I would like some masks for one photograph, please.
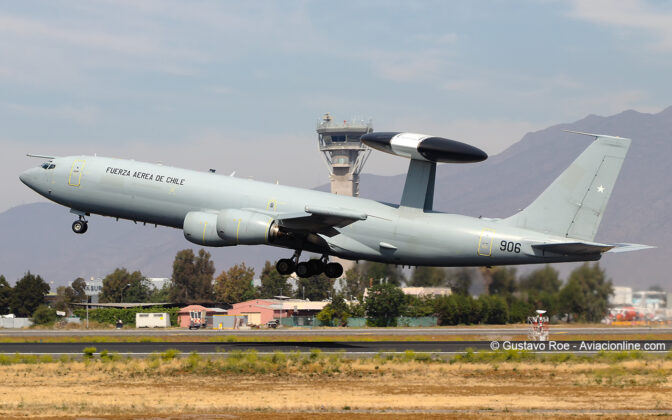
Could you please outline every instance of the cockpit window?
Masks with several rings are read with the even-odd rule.
[[[57,166],[54,164],[50,164],[48,168],[50,170],[55,168]]]
[[[42,168],[46,170],[50,170],[55,168],[56,165],[52,163],[48,162],[46,162],[42,164],[41,167]]]
[[[44,163],[40,166],[44,169],[48,169],[49,165],[49,163]]]

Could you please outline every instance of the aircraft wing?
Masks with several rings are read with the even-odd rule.
[[[289,230],[310,232],[323,234],[330,237],[339,233],[333,228],[344,227],[357,221],[366,220],[369,215],[348,209],[319,207],[313,206],[305,206],[305,212],[287,213],[275,213],[253,209],[247,209],[266,214],[275,218],[279,226]]]
[[[363,213],[354,211],[347,209],[329,208],[306,206],[305,213],[301,214],[280,215],[277,222],[283,227],[292,230],[306,231],[316,233],[320,233],[330,237],[338,234],[334,227],[344,227],[357,221],[366,220],[368,216]]]
[[[634,251],[651,248],[656,248],[647,245],[623,243],[621,244],[607,244],[587,242],[567,242],[563,243],[538,244],[532,245],[534,249],[558,254],[569,255],[585,255],[609,252],[623,252]]]

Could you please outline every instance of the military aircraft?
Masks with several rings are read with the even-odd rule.
[[[362,136],[362,142],[373,148],[411,159],[400,203],[392,204],[239,178],[155,164],[96,156],[73,156],[63,157],[32,155],[46,160],[41,166],[27,170],[20,175],[21,181],[41,195],[70,209],[79,218],[71,225],[74,233],[83,234],[88,230],[87,216],[93,214],[182,229],[186,240],[203,246],[270,245],[294,250],[293,257],[279,260],[276,267],[281,274],[295,273],[302,277],[323,273],[332,278],[342,276],[342,264],[328,261],[330,256],[351,260],[366,260],[406,266],[487,266],[599,260],[603,253],[644,249],[644,245],[598,243],[594,238],[631,141],[620,137],[583,133],[596,139],[529,207],[507,218],[499,219],[441,213],[432,209],[437,163],[466,163],[483,161],[488,157],[482,150],[461,142],[418,133],[374,132]],[[320,254],[322,258],[299,261],[303,251]]]

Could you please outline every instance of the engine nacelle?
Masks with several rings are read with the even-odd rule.
[[[220,246],[235,245],[224,240],[217,234],[217,227],[218,215],[211,213],[192,211],[187,214],[184,220],[183,227],[183,232],[186,239],[191,242],[199,245],[210,246]]]
[[[234,209],[227,209],[221,211],[217,217],[217,233],[220,238],[225,241],[227,245],[254,245],[265,244],[273,241],[277,234],[278,228],[272,217],[262,214],[250,211]]]

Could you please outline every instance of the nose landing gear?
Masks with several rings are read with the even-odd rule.
[[[73,232],[77,233],[78,234],[84,234],[88,229],[88,223],[81,215],[78,221],[73,222],[72,227]]]
[[[318,259],[313,259],[299,263],[298,260],[302,251],[296,251],[291,259],[281,259],[276,264],[276,268],[279,273],[283,275],[288,275],[295,272],[299,277],[306,278],[323,273],[331,278],[335,278],[340,277],[343,273],[343,268],[341,264],[337,263],[329,263],[327,254]]]

